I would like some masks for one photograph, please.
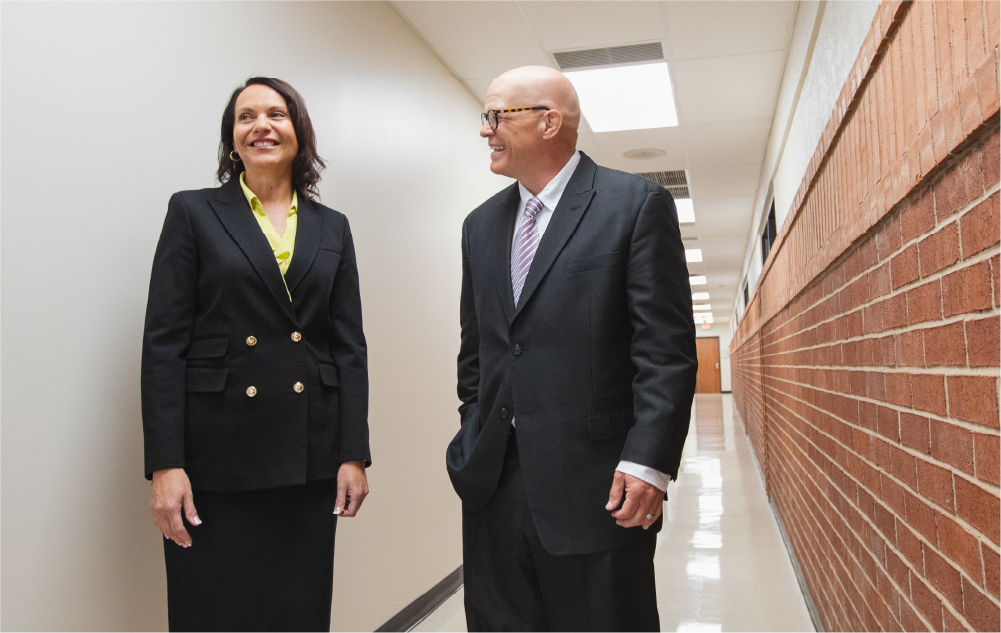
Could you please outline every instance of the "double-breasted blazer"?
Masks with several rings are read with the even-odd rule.
[[[447,449],[447,469],[466,512],[475,512],[492,498],[500,476],[512,418],[516,419],[518,453],[530,509],[542,543],[553,555],[584,554],[640,544],[643,530],[620,528],[605,507],[619,460],[635,462],[676,477],[689,424],[697,367],[694,320],[687,266],[673,199],[666,189],[637,176],[601,167],[583,153],[539,244],[516,309],[513,299],[510,261],[513,235],[520,196],[517,183],[498,193],[466,217],[462,232],[461,342],[458,364],[461,428]]]
[[[184,467],[195,489],[230,491],[286,486],[334,477],[344,461],[370,461],[367,418],[368,402],[367,351],[363,330],[357,267],[351,232],[345,216],[300,194],[294,253],[283,280],[272,250],[236,178],[219,188],[179,192],[172,196],[153,262],[144,332],[141,377],[146,477],[161,468]]]

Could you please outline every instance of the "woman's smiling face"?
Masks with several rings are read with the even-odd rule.
[[[272,170],[276,168],[290,169],[293,161],[298,152],[298,142],[285,100],[279,93],[267,86],[257,84],[246,87],[240,94],[235,104],[234,147],[247,169],[254,171],[258,169]]]

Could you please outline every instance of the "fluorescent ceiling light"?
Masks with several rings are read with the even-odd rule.
[[[702,253],[701,249],[686,249],[686,261],[689,263],[695,263],[703,261]]]
[[[697,293],[693,293],[692,296],[693,301],[706,300],[710,299],[710,294],[707,292],[699,292]]]
[[[695,219],[693,201],[690,199],[675,199],[679,223],[694,223]]]
[[[667,62],[605,68],[564,73],[579,94],[582,112],[595,133],[626,130],[670,127],[677,126],[678,122]]]
[[[696,324],[701,323],[708,323],[710,324],[714,322],[712,313],[694,313],[694,321]]]
[[[702,275],[696,276],[690,276],[690,286],[705,285],[707,284],[706,276]]]
[[[696,311],[707,311],[711,310],[711,305],[709,304],[694,304],[693,306],[693,310]]]

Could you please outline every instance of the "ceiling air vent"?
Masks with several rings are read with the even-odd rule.
[[[660,42],[655,43],[561,52],[554,53],[554,57],[562,70],[578,68],[622,64],[664,59],[662,46]]]
[[[670,171],[639,173],[638,175],[662,186],[669,190],[673,197],[677,199],[681,199],[690,198],[689,186],[685,169]]]

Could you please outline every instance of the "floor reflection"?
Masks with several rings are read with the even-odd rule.
[[[814,631],[813,627],[751,453],[742,424],[735,417],[731,395],[698,395],[693,410],[693,422],[683,455],[678,481],[670,485],[663,532],[659,535],[656,557],[657,583],[662,630],[696,632],[747,631]],[[461,590],[415,628],[419,631],[465,631]]]

